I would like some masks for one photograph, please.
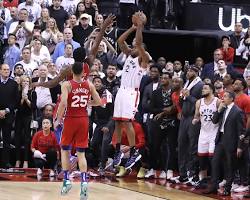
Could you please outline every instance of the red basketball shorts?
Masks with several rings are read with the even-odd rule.
[[[88,117],[66,117],[64,120],[63,130],[61,140],[60,146],[73,146],[76,148],[87,148],[88,146],[88,139],[89,125],[89,121]]]

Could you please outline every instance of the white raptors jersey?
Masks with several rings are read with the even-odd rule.
[[[204,99],[204,98],[201,99],[200,104],[200,114],[201,128],[200,132],[207,133],[209,136],[212,133],[217,133],[219,126],[218,124],[213,124],[212,119],[214,112],[218,111],[217,110],[217,105],[216,105],[218,98],[216,97],[214,97],[213,101],[208,105],[205,104]]]
[[[144,69],[140,67],[138,57],[133,58],[132,56],[128,56],[123,67],[121,79],[121,87],[128,88],[133,88],[135,89],[140,87],[140,83],[143,76]]]

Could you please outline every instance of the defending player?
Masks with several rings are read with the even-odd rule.
[[[214,96],[214,86],[210,84],[204,84],[202,91],[202,94],[203,98],[202,98],[196,102],[196,108],[194,118],[192,122],[194,124],[195,124],[199,121],[201,122],[201,126],[199,138],[198,143],[198,153],[200,165],[200,170],[201,168],[200,175],[201,181],[199,182],[199,186],[200,184],[205,177],[206,179],[207,173],[207,168],[208,164],[207,162],[209,158],[211,159],[213,155],[215,147],[215,139],[218,131],[219,125],[217,124],[213,124],[212,119],[213,115],[218,109],[220,102],[218,98]]]
[[[88,146],[88,125],[89,125],[87,109],[87,105],[91,95],[93,99],[93,101],[89,103],[93,106],[97,106],[101,105],[101,100],[92,83],[86,80],[82,79],[84,71],[83,70],[82,63],[76,62],[72,67],[73,76],[73,80],[66,81],[62,84],[62,88],[61,101],[58,108],[57,118],[54,124],[55,129],[62,121],[64,117],[63,131],[61,139],[61,154],[62,166],[64,173],[63,185],[62,187],[61,194],[64,195],[68,193],[72,186],[69,177],[69,167],[70,163],[69,159],[71,147],[73,144],[76,149],[78,160],[78,164],[80,169],[81,175],[81,185],[80,200],[87,199],[87,181],[86,176],[87,168],[87,164],[85,156],[85,150]]]
[[[144,71],[147,67],[149,60],[149,56],[143,47],[143,42],[142,31],[144,26],[145,20],[144,13],[138,12],[133,15],[133,21],[134,25],[121,35],[118,40],[118,44],[122,52],[126,54],[127,58],[123,67],[121,81],[121,85],[118,91],[115,101],[113,118],[115,121],[115,131],[117,135],[116,153],[115,154],[113,164],[114,166],[118,166],[121,162],[124,155],[120,150],[122,133],[121,132],[123,126],[127,131],[127,137],[129,142],[130,148],[130,157],[125,165],[125,168],[128,169],[132,167],[141,157],[141,156],[135,148],[135,134],[134,129],[131,122],[134,118],[135,113],[137,112],[137,108],[139,101],[139,90],[140,84]],[[135,31],[136,29],[136,43],[132,50],[129,48],[125,41],[130,34]]]
[[[113,15],[109,15],[104,21],[102,26],[99,32],[98,32],[90,51],[86,58],[86,52],[83,46],[77,49],[73,52],[73,56],[75,60],[75,62],[81,62],[83,63],[82,67],[83,67],[85,72],[84,72],[83,76],[86,77],[89,71],[89,66],[92,66],[93,62],[96,57],[96,56],[98,49],[100,43],[103,38],[106,29],[111,23],[112,25],[116,17]],[[72,75],[71,68],[72,68],[71,64],[60,71],[59,75],[53,79],[47,82],[40,83],[40,82],[35,83],[31,84],[35,87],[40,86],[48,88],[52,88],[59,84],[62,81],[66,79],[70,80]]]

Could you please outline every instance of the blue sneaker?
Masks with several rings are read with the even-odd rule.
[[[87,200],[88,198],[88,186],[87,182],[82,182],[81,185],[80,200]]]
[[[123,154],[120,150],[119,152],[116,152],[114,157],[113,164],[115,167],[120,165],[121,163],[122,158],[124,157],[124,152]]]
[[[126,170],[132,168],[132,165],[133,167],[135,163],[140,160],[142,156],[140,155],[138,151],[135,151],[135,152],[127,161],[125,165],[125,168]]]
[[[69,180],[63,180],[63,185],[61,191],[61,195],[65,195],[69,192],[72,187],[71,181]]]

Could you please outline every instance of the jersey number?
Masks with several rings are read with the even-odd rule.
[[[206,121],[212,121],[212,119],[213,115],[204,115],[204,121],[208,122]]]
[[[88,102],[88,96],[86,95],[83,95],[79,96],[73,96],[72,99],[71,107],[76,108],[82,107],[86,107]]]

